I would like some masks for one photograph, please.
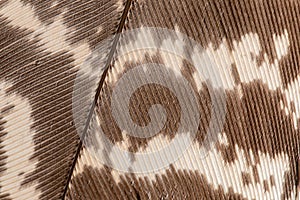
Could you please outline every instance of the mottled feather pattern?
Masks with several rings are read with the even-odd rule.
[[[147,0],[55,0],[43,1],[21,0],[2,0],[0,4],[0,180],[0,199],[12,200],[19,199],[67,199],[71,200],[102,199],[294,199],[298,198],[300,133],[300,16],[300,2],[293,0],[176,0],[171,1]],[[175,95],[166,88],[153,84],[146,85],[135,92],[130,99],[129,109],[132,120],[139,125],[149,124],[148,108],[155,104],[162,104],[166,109],[167,120],[163,129],[156,135],[150,138],[136,138],[128,135],[120,129],[112,114],[112,93],[121,77],[136,66],[151,62],[178,67],[176,72],[189,81],[199,103],[200,123],[195,140],[182,156],[165,168],[149,173],[122,172],[101,163],[81,141],[72,115],[72,98],[75,80],[79,71],[85,74],[93,73],[92,69],[81,67],[100,43],[111,38],[102,56],[108,67],[101,79],[99,73],[99,93],[94,110],[96,120],[114,146],[136,153],[153,151],[173,140],[172,134],[178,129],[181,109]],[[209,125],[212,104],[210,96],[209,85],[198,78],[195,67],[182,57],[154,51],[139,50],[122,55],[133,43],[142,45],[154,36],[142,32],[134,38],[130,38],[121,43],[122,33],[118,39],[115,34],[143,27],[160,27],[182,33],[199,43],[221,73],[220,81],[225,94],[227,111],[223,128],[219,133],[215,146],[202,158],[197,157]],[[191,54],[191,58],[197,63],[197,55]],[[87,135],[93,128],[88,127]],[[112,58],[112,54],[121,56]],[[218,88],[213,89],[218,95]]]

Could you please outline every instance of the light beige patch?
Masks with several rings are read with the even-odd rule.
[[[210,43],[204,52],[199,52],[195,50],[192,55],[192,59],[194,64],[199,65],[200,72],[193,75],[194,78],[197,84],[198,89],[201,89],[201,84],[199,80],[211,80],[213,88],[218,88],[222,87],[226,89],[233,89],[235,86],[234,79],[231,73],[231,64],[234,62],[230,58],[230,52],[227,46],[225,38],[217,49],[214,49],[212,43]],[[211,67],[216,67],[218,74],[219,72],[218,76],[211,73]],[[210,66],[211,63],[215,66]]]
[[[277,60],[276,58],[272,64],[266,54],[263,55],[263,61],[259,67],[255,58],[261,53],[261,45],[259,41],[258,35],[253,33],[249,33],[242,37],[240,42],[234,42],[234,50],[232,51],[232,55],[242,82],[248,83],[257,79],[261,80],[263,83],[268,85],[269,89],[274,90],[282,87],[282,82],[280,74],[279,66],[279,62],[288,51],[288,46],[289,44],[287,32],[286,30],[284,35],[276,36],[274,34],[274,43],[276,47],[277,55]]]
[[[10,194],[10,198],[15,200],[28,199],[38,199],[41,193],[42,192],[36,189],[38,183],[34,183],[30,185],[21,185],[25,181],[25,177],[35,170],[38,160],[31,159],[34,153],[34,149],[35,145],[33,139],[35,131],[31,129],[33,122],[31,115],[32,110],[28,100],[21,97],[15,94],[8,94],[4,91],[11,86],[4,82],[0,83],[0,108],[2,108],[9,104],[14,106],[13,110],[4,114],[3,118],[6,122],[4,125],[4,132],[8,132],[3,138],[2,146],[7,157],[5,166],[6,170],[0,175],[1,192]]]

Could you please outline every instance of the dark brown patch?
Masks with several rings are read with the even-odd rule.
[[[67,12],[64,16],[67,26],[74,30],[70,39],[72,43],[76,43],[85,41],[89,42],[91,48],[94,48],[98,43],[111,36],[117,29],[119,19],[121,15],[122,9],[118,12],[116,11],[117,7],[116,4],[118,0],[107,1],[87,0],[82,1],[78,1],[74,2],[70,1]],[[99,27],[103,28],[99,31],[98,29]]]
[[[178,100],[174,94],[167,88],[163,86],[156,84],[148,84],[137,89],[131,97],[129,107],[129,112],[133,121],[138,125],[143,127],[150,123],[150,119],[148,115],[148,111],[152,105],[159,104],[163,106],[166,109],[167,119],[163,129],[157,134],[162,134],[170,139],[174,138],[180,122],[180,113],[182,112]],[[137,151],[139,145],[134,145],[139,141],[135,138],[131,136],[131,144],[133,145],[131,151]]]
[[[234,80],[234,83],[237,85],[241,83],[240,77],[238,71],[237,66],[236,68],[236,64],[232,64],[231,66],[231,70],[232,76]]]
[[[222,42],[222,38],[225,34],[224,29],[221,23],[221,18],[218,13],[215,7],[212,6],[213,3],[209,1],[156,1],[143,0],[145,1],[139,1],[135,3],[132,9],[133,10],[129,15],[128,19],[129,23],[127,23],[126,29],[132,29],[137,28],[142,26],[151,27],[160,27],[169,29],[174,30],[176,24],[181,31],[198,42],[204,47],[207,47],[208,43],[212,42],[215,48]]]
[[[252,176],[248,173],[242,172],[242,177],[243,185],[247,186],[248,185],[252,184],[251,177]]]
[[[263,185],[265,192],[269,192],[270,190],[269,184],[267,180],[264,180],[263,183]]]
[[[227,194],[221,186],[216,189],[210,184],[209,184],[204,176],[192,171],[183,171],[179,170],[177,171],[171,166],[164,174],[155,176],[155,180],[151,181],[146,177],[137,179],[134,174],[126,174],[121,176],[121,181],[117,184],[111,174],[110,169],[106,168],[101,169],[101,170],[85,166],[83,172],[74,177],[72,181],[72,187],[68,190],[67,198],[79,200],[84,199],[88,200],[91,199],[148,199],[243,199],[241,195],[234,193],[232,187]]]
[[[256,166],[252,166],[252,171],[255,183],[259,183],[260,181],[257,167]]]
[[[18,174],[18,176],[22,176],[25,172],[22,172]]]
[[[295,102],[290,102],[290,107],[292,112],[296,113],[296,111]]]
[[[273,175],[270,176],[270,181],[271,187],[275,186],[275,179]]]
[[[222,157],[225,161],[231,163],[229,162],[233,162],[235,161],[237,157],[237,153],[236,153],[235,149],[231,148],[230,150],[226,145],[218,143],[216,145],[217,150],[221,153]]]

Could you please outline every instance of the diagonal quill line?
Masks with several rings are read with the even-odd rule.
[[[107,61],[104,68],[105,69],[102,75],[96,91],[92,105],[89,111],[86,123],[83,131],[82,138],[84,139],[85,136],[91,120],[95,106],[97,103],[98,97],[102,88],[104,81],[109,69],[109,65],[111,62],[114,54],[120,37],[120,33],[122,32],[124,26],[132,1],[133,0],[127,0],[125,7],[122,14],[120,22],[118,26],[117,30],[110,52],[109,52]],[[64,200],[67,192],[68,191],[68,187],[71,180],[72,176],[74,170],[81,150],[83,144],[82,143],[82,139],[81,139],[78,145],[73,162],[71,166],[71,168],[69,172],[67,181],[65,185],[64,191],[62,196],[62,200]]]

